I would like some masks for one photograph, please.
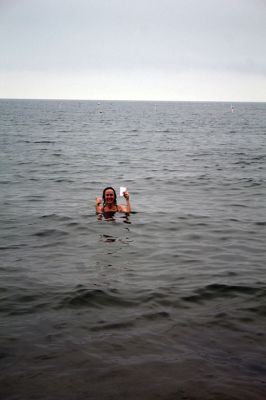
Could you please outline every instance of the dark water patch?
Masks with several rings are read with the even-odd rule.
[[[151,321],[166,320],[164,319],[169,320],[171,319],[171,315],[169,312],[165,311],[160,311],[156,312],[151,312],[143,314],[140,318],[141,319]]]
[[[58,163],[54,162],[50,162],[48,163],[44,163],[40,165],[44,168],[57,167],[58,167]],[[63,170],[62,172],[62,170],[58,171],[60,170],[56,171],[58,170],[54,171],[54,170],[50,172],[52,173],[56,173],[67,172]]]
[[[71,228],[74,227],[79,227],[80,225],[80,223],[76,222],[69,222],[71,223],[67,223],[66,226]]]
[[[40,249],[48,249],[52,250],[52,248],[61,247],[62,245],[62,241],[58,239],[48,242],[44,242],[36,244],[33,244],[32,246],[35,250]]]
[[[89,329],[93,332],[110,330],[117,330],[126,329],[134,327],[134,323],[130,321],[126,321],[124,322],[110,323],[106,323],[102,322],[95,326],[93,326]]]
[[[251,161],[247,161],[241,160],[243,161],[239,161],[233,162],[234,165],[238,165],[242,166],[242,168],[246,166],[248,166],[252,164],[252,163]]]
[[[114,237],[110,235],[103,234],[102,236],[101,234],[101,240],[108,243],[112,243],[117,241],[118,240],[120,239],[115,237]],[[108,219],[114,221],[114,219],[110,218],[112,219]]]
[[[179,150],[175,149],[167,148],[162,148],[160,149],[156,149],[157,152],[162,153],[172,152],[176,152]]]
[[[24,143],[28,144],[33,143],[29,140],[26,140],[22,139],[17,141],[19,142],[17,143]],[[30,162],[26,162],[24,163],[28,163]]]
[[[42,216],[38,218],[43,219],[47,219],[49,220],[62,222],[72,220],[72,218],[68,216],[64,215],[61,215],[54,213],[50,214],[42,215]]]
[[[0,361],[2,359],[9,358],[11,354],[11,353],[6,352],[2,351],[0,351]]]
[[[249,370],[257,374],[258,373],[262,375],[266,376],[266,364],[263,365],[255,363],[248,363],[248,366]]]
[[[5,185],[11,184],[15,182],[12,181],[10,180],[2,180],[1,179],[0,184]]]
[[[73,183],[74,181],[70,179],[62,178],[58,178],[60,179],[51,179],[58,183]]]
[[[49,296],[45,293],[37,293],[30,289],[24,289],[19,290],[19,289],[15,292],[10,289],[5,295],[0,297],[0,313],[4,313],[5,315],[12,316],[35,313],[45,309],[50,309],[51,306]]]
[[[158,307],[167,307],[181,309],[188,309],[189,307],[183,303],[182,303],[179,291],[176,290],[176,288],[160,288],[160,290],[156,290],[143,292],[135,296],[136,305],[137,304],[144,306],[149,309],[151,309],[154,311],[146,312],[142,315],[141,315],[140,319],[145,318],[149,319],[164,318],[170,318],[170,314],[167,310],[155,311]]]
[[[246,310],[244,311],[248,311],[265,317],[266,315],[266,304],[259,304],[259,305],[252,307],[243,308]],[[264,294],[262,301],[265,301],[264,297],[266,296]]]
[[[118,306],[121,307],[127,307],[135,305],[135,301],[125,297],[121,295],[117,289],[110,289],[106,290],[100,289],[89,289],[80,285],[64,296],[64,299],[60,303],[57,308],[64,308],[73,307],[77,308],[84,307],[95,307],[100,308],[105,306],[108,307]]]
[[[35,195],[33,196],[26,196],[27,201],[30,202],[40,202],[44,201],[45,197],[46,196],[39,195]]]
[[[0,250],[16,250],[26,246],[28,245],[24,243],[20,243],[18,244],[12,244],[5,246],[0,246]]]
[[[229,298],[231,299],[235,297],[239,297],[241,295],[248,296],[252,296],[256,298],[260,298],[262,297],[266,299],[266,288],[262,287],[256,287],[236,285],[215,284],[211,284],[201,288],[195,290],[193,295],[182,296],[182,300],[190,302],[200,303],[218,298]]]
[[[229,218],[225,220],[227,221],[237,223],[242,223],[242,221],[236,218]]]
[[[184,238],[187,240],[196,241],[197,239],[197,241],[202,239],[202,235],[201,235],[194,233],[190,233],[192,234],[188,234],[184,235]]]
[[[234,203],[229,205],[232,207],[243,208],[249,208],[249,206],[244,204],[236,203],[238,204]]]
[[[32,143],[39,144],[54,144],[58,142],[55,141],[45,140],[41,140],[39,141],[35,141]]]
[[[52,239],[63,237],[68,235],[69,233],[63,230],[55,229],[46,229],[41,231],[40,231],[33,234],[33,236],[35,236],[45,238],[54,238]]]
[[[47,354],[49,353],[45,353],[43,354],[39,354],[33,357],[37,361],[48,361],[56,359],[58,357],[58,353],[54,353],[50,354],[52,353]],[[39,375],[37,372],[35,375],[33,373],[32,378],[33,378]]]
[[[225,274],[225,275],[230,277],[234,277],[238,275],[238,273],[234,271],[227,271]]]
[[[258,187],[263,186],[263,183],[257,182],[252,182],[247,186],[250,187]]]

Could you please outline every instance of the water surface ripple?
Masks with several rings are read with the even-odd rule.
[[[266,103],[234,103],[234,114],[227,103],[46,101],[0,100],[1,129],[0,140],[1,151],[0,190],[1,194],[0,263],[1,364],[0,393],[5,400],[22,399],[110,399],[264,400],[266,391],[266,283],[265,279],[266,205],[265,201],[266,119]],[[120,214],[111,220],[97,220],[94,210],[94,199],[108,185],[129,187],[134,212],[127,218]]]

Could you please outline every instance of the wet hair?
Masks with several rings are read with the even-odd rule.
[[[112,187],[106,187],[103,191],[102,197],[104,206],[105,204],[105,193],[106,191],[111,189],[114,193],[114,203],[117,204],[117,197],[115,189]]]

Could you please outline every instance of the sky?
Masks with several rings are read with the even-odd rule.
[[[69,99],[185,101],[266,101],[266,0],[0,0],[0,98]]]

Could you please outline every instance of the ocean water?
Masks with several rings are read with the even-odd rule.
[[[1,151],[0,180],[1,214],[0,237],[0,399],[47,399],[81,400],[85,399],[246,400],[265,399],[266,393],[266,200],[266,103],[235,103],[233,113],[229,103],[49,101],[0,100],[0,145]],[[95,214],[95,199],[105,187],[112,185],[119,191],[119,186],[126,186],[130,193],[133,212],[130,216],[116,215],[112,221],[98,220]]]

